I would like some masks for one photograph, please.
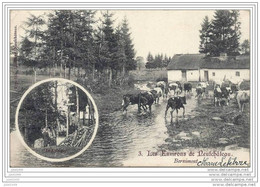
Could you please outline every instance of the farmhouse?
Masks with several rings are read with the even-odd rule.
[[[242,80],[250,80],[250,60],[249,56],[239,56],[235,58],[233,57],[229,57],[224,55],[219,57],[205,57],[205,55],[199,54],[186,54],[184,55],[175,55],[172,59],[167,68],[168,80],[169,82],[176,81],[216,81],[216,82],[224,80],[229,80],[236,83]]]

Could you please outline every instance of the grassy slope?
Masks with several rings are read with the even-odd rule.
[[[215,107],[211,99],[203,99],[200,105],[194,109],[199,113],[195,117],[186,121],[181,121],[178,126],[174,125],[167,127],[170,138],[166,139],[166,143],[161,147],[169,150],[173,150],[187,148],[191,147],[196,148],[212,148],[223,147],[230,145],[237,144],[238,147],[250,148],[250,120],[249,109],[248,105],[243,113],[238,112],[238,107],[234,100],[231,102],[231,106]],[[181,132],[186,132],[188,137],[192,137],[192,139],[188,139],[184,140],[175,136]],[[218,117],[223,120],[213,120],[212,117]],[[225,143],[219,141],[224,138],[225,139]],[[199,136],[193,134],[194,132],[198,132]]]

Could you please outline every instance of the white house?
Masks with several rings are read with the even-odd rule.
[[[240,56],[235,58],[231,57],[206,57],[201,54],[186,54],[184,55],[175,55],[172,60],[169,64],[167,68],[168,82],[179,81],[185,82],[188,81],[213,81],[217,82],[225,80],[229,80],[236,83],[242,80],[250,80],[250,61],[249,56]]]

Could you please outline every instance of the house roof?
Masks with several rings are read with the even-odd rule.
[[[183,55],[175,55],[172,59],[167,68],[167,70],[192,70],[205,68],[206,69],[250,69],[250,60],[249,56],[237,56],[236,59],[231,57],[224,58],[222,59],[219,57],[205,57],[204,55],[200,54],[187,54]]]

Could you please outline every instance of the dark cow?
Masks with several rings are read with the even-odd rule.
[[[196,87],[196,93],[197,93],[195,97],[203,96],[205,93],[205,89],[204,89],[201,87]]]
[[[154,100],[155,100],[153,95],[152,93],[148,91],[148,92],[141,93],[142,103],[142,105],[145,109],[146,111],[148,105],[149,108],[149,112],[151,113],[151,107],[154,102]]]
[[[191,92],[192,90],[192,84],[190,83],[184,83],[184,92],[187,93]]]
[[[168,109],[171,108],[172,108],[171,115],[171,120],[172,122],[173,114],[174,110],[176,110],[176,120],[178,120],[178,110],[181,108],[183,108],[183,118],[185,114],[185,109],[184,104],[186,104],[186,98],[185,96],[183,97],[174,97],[169,99],[167,104],[165,113],[165,117],[166,119]]]
[[[179,95],[180,94],[181,94],[183,90],[181,83],[178,81],[176,81],[176,85],[177,84],[180,91]]]
[[[222,106],[225,101],[227,105],[229,105],[230,97],[231,90],[230,90],[225,87],[220,87],[218,84],[215,89],[214,87],[214,103],[215,107],[218,103],[219,107],[221,104]]]
[[[178,95],[182,93],[182,87],[180,82],[178,81],[175,83],[169,83],[168,86],[169,91],[173,90],[174,91],[174,95]]]
[[[203,96],[204,96],[206,92],[206,88],[209,86],[208,82],[202,82],[198,83],[198,85],[196,87],[196,93],[197,93],[196,97]]]
[[[137,104],[138,106],[138,110],[140,113],[141,107],[145,110],[147,108],[142,104],[146,102],[146,100],[141,94],[141,93],[138,94],[127,94],[123,96],[122,107],[123,107],[123,111],[127,111],[127,107],[130,105],[132,105]]]
[[[162,90],[160,87],[157,87],[152,90],[150,92],[153,94],[155,103],[156,105],[156,103],[159,104],[159,98],[163,95]]]
[[[232,93],[236,93],[238,90],[238,85],[237,85],[233,83],[232,83],[230,87],[232,92]]]

